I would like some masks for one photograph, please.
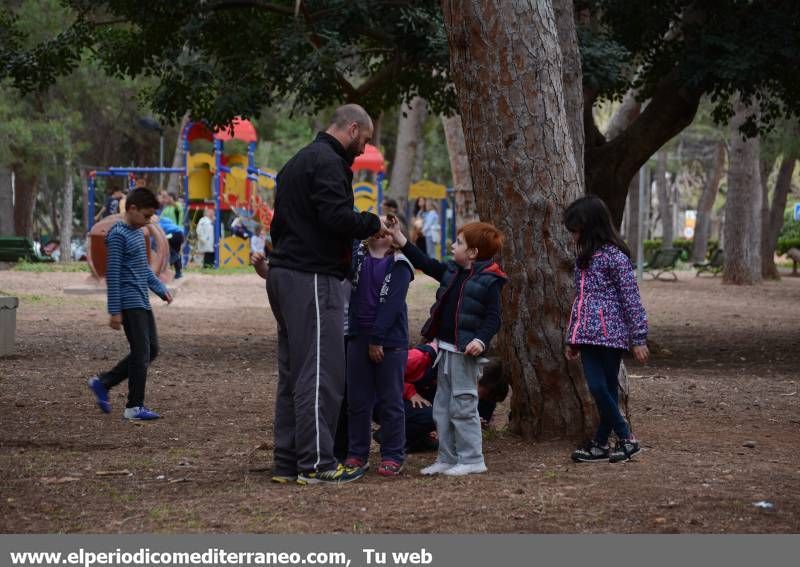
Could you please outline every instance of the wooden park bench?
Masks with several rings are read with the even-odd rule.
[[[31,262],[54,262],[52,258],[38,254],[35,249],[33,242],[30,238],[24,237],[13,236],[11,237],[0,237],[0,261],[5,262],[16,262],[22,259]]]
[[[663,274],[670,274],[672,277],[672,281],[677,281],[678,277],[674,270],[681,253],[680,249],[673,248],[657,249],[650,260],[644,264],[643,268],[645,274],[649,274],[655,280],[659,280]]]
[[[702,273],[709,272],[715,277],[722,272],[724,265],[724,254],[723,250],[718,248],[714,252],[708,261],[700,263],[694,263],[693,267],[697,269],[696,276],[698,276]]]

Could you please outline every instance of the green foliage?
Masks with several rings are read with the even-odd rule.
[[[658,2],[643,2],[636,0],[576,0],[576,11],[587,10],[592,16],[588,27],[593,35],[601,34],[602,43],[581,42],[585,74],[600,86],[600,97],[613,98],[625,89],[613,76],[614,69],[636,69],[621,79],[637,89],[642,100],[652,97],[666,77],[675,79],[689,97],[692,92],[709,94],[713,105],[712,115],[717,123],[726,123],[733,113],[731,102],[733,94],[740,93],[745,102],[759,102],[760,116],[753,115],[742,128],[742,132],[752,136],[757,130],[768,131],[782,115],[800,115],[800,79],[791,71],[800,59],[800,35],[796,32],[800,17],[800,4],[794,0],[777,0],[770,2],[751,2],[732,0],[665,0]],[[608,78],[602,69],[610,69],[613,73]]]
[[[432,0],[413,2],[388,2],[340,0],[314,1],[276,0],[272,2],[198,2],[187,0],[65,0],[75,18],[65,29],[28,49],[23,48],[28,36],[9,15],[0,22],[0,28],[10,40],[0,51],[0,59],[7,61],[5,71],[20,89],[29,90],[51,84],[56,76],[65,74],[77,67],[83,49],[89,46],[107,71],[120,76],[149,76],[159,78],[145,94],[156,110],[170,122],[177,122],[186,110],[217,124],[227,123],[233,116],[257,117],[264,106],[291,100],[296,108],[318,109],[343,100],[356,100],[372,111],[389,107],[414,94],[423,95],[437,112],[455,107],[454,91],[450,80],[446,38],[439,3]]]
[[[784,215],[784,223],[779,235],[776,250],[778,254],[785,254],[791,248],[796,248],[800,249],[800,221],[795,221],[793,217],[794,203],[786,208]]]

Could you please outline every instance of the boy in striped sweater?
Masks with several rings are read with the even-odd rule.
[[[149,299],[149,289],[168,303],[172,302],[173,297],[166,287],[155,275],[149,265],[147,257],[147,237],[141,228],[149,223],[159,204],[157,198],[148,188],[138,188],[129,193],[125,205],[124,219],[113,226],[106,235],[107,255],[107,299],[110,318],[109,326],[116,331],[123,327],[130,346],[130,354],[123,359],[110,371],[90,378],[88,384],[101,411],[110,414],[109,390],[127,378],[129,387],[127,404],[122,417],[131,420],[151,420],[160,418],[158,414],[144,406],[144,398],[147,370],[150,363],[158,355],[158,343],[156,327]]]

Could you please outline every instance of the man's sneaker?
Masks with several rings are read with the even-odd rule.
[[[453,464],[436,461],[431,465],[422,469],[421,469],[420,473],[424,475],[432,475],[439,474],[443,473],[457,465]]]
[[[484,462],[479,463],[463,464],[458,464],[444,471],[443,474],[447,476],[462,476],[472,474],[478,474],[486,472],[488,470]]]
[[[146,421],[158,419],[162,416],[149,409],[144,406],[139,406],[141,407],[125,408],[122,418],[134,421]]]
[[[343,464],[338,464],[336,468],[331,470],[300,473],[297,479],[297,484],[301,485],[316,484],[343,484],[355,481],[363,477],[365,473],[364,468],[351,469],[345,468]]]
[[[347,469],[362,469],[366,472],[369,468],[369,464],[367,460],[359,457],[349,456],[344,462],[344,467]]]
[[[641,451],[639,442],[634,439],[626,439],[617,442],[614,449],[609,456],[609,462],[614,463],[630,460],[632,456]]]
[[[393,460],[382,460],[377,470],[377,474],[382,476],[389,477],[395,477],[400,475],[403,469],[404,464]]]
[[[108,390],[100,380],[98,376],[92,376],[88,381],[88,386],[93,395],[98,406],[102,412],[108,414],[111,410],[111,405],[109,401]]]
[[[608,460],[610,452],[608,447],[602,447],[595,441],[589,441],[582,447],[574,451],[571,455],[572,460],[576,462],[604,462]]]
[[[294,484],[297,480],[297,476],[293,475],[273,475],[271,478],[271,482],[279,484]]]

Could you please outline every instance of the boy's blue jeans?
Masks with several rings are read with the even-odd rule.
[[[582,364],[588,387],[596,403],[601,418],[601,422],[595,435],[595,442],[602,446],[606,446],[611,431],[615,432],[619,439],[627,439],[631,437],[630,429],[619,408],[619,389],[618,374],[623,351],[606,347],[591,345],[580,345],[580,352]]]

